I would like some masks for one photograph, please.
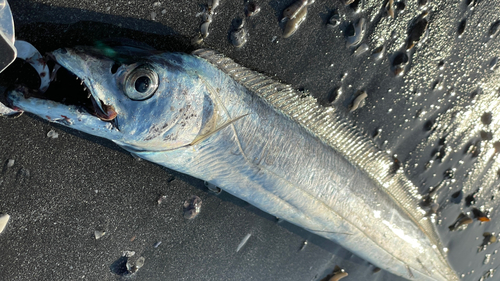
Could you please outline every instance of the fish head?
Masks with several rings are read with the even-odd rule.
[[[214,103],[203,84],[192,67],[198,59],[189,55],[177,53],[163,53],[150,49],[131,47],[106,48],[98,47],[77,47],[70,49],[66,48],[53,51],[47,55],[50,59],[46,62],[51,69],[51,83],[45,94],[23,88],[19,88],[9,93],[7,97],[12,107],[29,112],[49,121],[58,123],[68,127],[111,140],[132,151],[161,151],[170,150],[189,145],[201,134],[212,126],[216,117]]]

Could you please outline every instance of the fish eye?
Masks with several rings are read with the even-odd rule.
[[[141,93],[146,93],[149,88],[151,83],[151,79],[149,77],[145,76],[140,76],[142,77],[137,78],[135,82],[135,90]]]
[[[153,71],[151,67],[146,65],[141,65],[132,71],[128,76],[125,81],[124,90],[125,93],[130,99],[139,101],[147,99],[151,97],[156,91],[158,87],[158,81],[159,81],[157,73]]]

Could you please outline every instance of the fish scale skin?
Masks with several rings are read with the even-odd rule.
[[[425,235],[374,182],[337,152],[310,134],[296,123],[272,109],[249,91],[218,70],[207,64],[201,73],[206,76],[206,83],[218,82],[211,87],[223,89],[218,94],[232,118],[245,114],[251,113],[233,124],[236,134],[228,127],[196,146],[160,153],[139,153],[140,157],[165,166],[208,181],[269,213],[303,227],[322,236],[335,241],[371,262],[398,275],[409,278],[407,264],[417,280],[454,280],[455,276],[437,250],[432,250],[432,244]],[[419,249],[399,237],[391,227],[398,228],[421,245]],[[434,270],[442,273],[426,277],[427,273]],[[375,218],[374,211],[380,212],[380,218]],[[425,270],[417,259],[423,262]]]
[[[310,112],[320,110],[319,105],[308,106],[287,85],[277,84],[274,93],[269,94],[269,85],[261,88],[264,94],[275,97],[278,105],[295,113],[293,119],[276,110],[264,99],[242,85],[207,61],[190,55],[166,53],[148,57],[148,61],[154,62],[160,78],[160,86],[175,90],[171,93],[160,92],[150,100],[132,103],[132,117],[127,119],[128,102],[108,76],[94,74],[92,64],[83,71],[76,68],[85,64],[74,57],[66,62],[77,65],[69,68],[79,76],[86,75],[93,82],[94,95],[117,108],[122,131],[107,134],[105,125],[99,130],[94,132],[91,117],[80,118],[84,113],[76,111],[67,115],[76,117],[72,124],[63,124],[92,134],[110,139],[138,156],[153,162],[207,181],[271,214],[300,226],[312,232],[337,242],[368,261],[397,275],[408,278],[413,275],[416,280],[458,280],[439,249],[433,249],[433,242],[402,206],[406,202],[395,202],[394,198],[407,198],[388,193],[373,174],[388,174],[384,168],[388,158],[372,147],[365,146],[355,149],[363,140],[362,134],[332,136],[342,140],[340,149],[348,149],[344,155],[323,141],[330,132],[325,130],[320,137],[311,132],[324,129],[317,120],[328,122],[332,119],[339,121],[326,125],[333,131],[351,130],[350,126],[334,115],[318,113],[312,118]],[[214,102],[203,103],[203,112],[199,112],[192,118],[202,118],[206,112],[216,112],[220,124],[242,116],[242,118],[194,145],[161,149],[162,143],[158,136],[147,141],[149,129],[165,122],[165,116],[174,116],[179,124],[187,124],[173,110],[179,110],[184,103],[201,105],[200,100],[208,97]],[[25,99],[19,94],[13,94],[12,101],[16,106],[45,118],[48,111],[66,114],[67,106],[34,99]],[[193,134],[198,128],[177,128],[169,122],[169,129],[186,142],[190,139],[181,132]],[[380,165],[352,163],[349,159],[360,159],[362,153],[369,153]],[[406,186],[400,177],[381,177],[392,181],[388,185]],[[79,56],[68,50],[66,54],[57,54],[59,63],[64,64],[66,56]],[[165,106],[153,111],[140,105]],[[195,127],[205,123],[197,119],[188,123]],[[257,84],[262,80],[250,76],[244,78]],[[138,118],[137,112],[148,112],[148,118]],[[166,100],[178,104],[172,110],[170,104],[161,104]],[[233,73],[237,72],[238,66],[233,63]],[[102,64],[94,69],[107,69]],[[369,173],[359,167],[368,167]],[[125,134],[128,129],[135,134]],[[129,122],[141,122],[137,126]],[[167,65],[162,70],[162,61]],[[89,60],[95,64],[99,60]],[[219,103],[218,108],[211,107]]]

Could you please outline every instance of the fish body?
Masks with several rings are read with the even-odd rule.
[[[330,108],[321,108],[312,97],[304,96],[285,85],[238,65],[229,59],[207,50],[199,50],[192,55],[177,53],[163,53],[141,48],[119,48],[110,53],[94,48],[61,49],[51,53],[51,57],[65,69],[81,79],[91,95],[92,106],[66,104],[16,91],[9,94],[8,98],[12,106],[37,115],[45,119],[97,136],[109,139],[137,156],[166,167],[207,181],[269,213],[336,242],[372,263],[397,275],[418,280],[459,280],[448,263],[431,224],[420,212],[411,193],[412,186],[387,157]]]

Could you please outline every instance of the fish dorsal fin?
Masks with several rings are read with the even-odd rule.
[[[342,154],[347,160],[369,176],[383,190],[390,195],[393,199],[414,221],[429,238],[440,252],[442,257],[446,256],[440,243],[439,238],[431,221],[425,217],[425,213],[420,207],[421,195],[418,194],[418,190],[399,167],[392,157],[385,152],[380,150],[370,138],[366,136],[349,121],[333,108],[321,106],[314,97],[306,96],[302,93],[293,89],[290,85],[283,84],[254,71],[241,66],[230,59],[212,50],[202,49],[193,51],[193,55],[203,58],[239,83],[276,110],[299,124],[323,142]]]

